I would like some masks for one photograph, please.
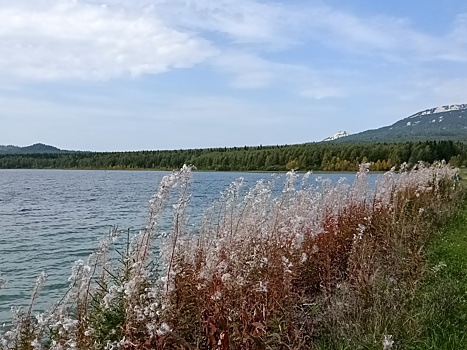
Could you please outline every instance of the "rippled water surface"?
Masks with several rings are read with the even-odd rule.
[[[88,256],[96,246],[97,242],[114,226],[136,233],[145,225],[148,202],[166,172],[150,171],[90,171],[68,170],[0,170],[0,272],[7,281],[5,288],[0,291],[0,323],[7,322],[10,318],[10,310],[12,306],[28,305],[35,279],[41,271],[46,271],[49,277],[37,303],[37,309],[43,308],[52,301],[58,301],[67,289],[67,279],[74,261]],[[193,175],[191,208],[192,220],[195,225],[202,211],[211,202],[219,198],[220,193],[235,179],[243,176],[249,188],[258,180],[271,178],[271,174],[257,173],[223,173],[195,172]],[[338,179],[343,175],[333,174],[328,176]],[[351,182],[355,176],[347,175]]]

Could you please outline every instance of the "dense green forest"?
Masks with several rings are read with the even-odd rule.
[[[315,143],[295,145],[223,148],[152,151],[122,152],[86,152],[43,154],[10,154],[0,155],[0,168],[5,169],[30,168],[107,169],[175,169],[180,167],[184,164],[192,164],[199,170],[228,171],[283,171],[292,169],[305,170],[340,171],[356,171],[360,163],[367,162],[371,163],[370,170],[384,171],[405,162],[411,164],[421,161],[431,163],[437,160],[445,160],[455,166],[467,165],[467,145],[459,142],[447,141],[425,141],[421,142],[362,144],[349,144]]]

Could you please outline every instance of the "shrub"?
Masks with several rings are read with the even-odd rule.
[[[115,228],[87,260],[75,262],[67,295],[51,309],[35,317],[29,311],[25,314],[16,313],[11,330],[2,335],[1,349],[215,349],[312,349],[352,345],[361,342],[388,349],[404,340],[402,325],[417,331],[417,325],[410,323],[407,306],[419,278],[424,246],[434,223],[449,214],[457,194],[455,171],[440,162],[428,168],[421,164],[411,171],[388,172],[379,179],[374,190],[368,186],[367,167],[363,164],[352,186],[340,182],[334,186],[326,179],[317,187],[307,185],[307,174],[300,185],[294,172],[289,172],[282,193],[275,195],[275,181],[260,181],[243,196],[243,179],[234,182],[206,212],[197,234],[188,233],[185,211],[189,200],[190,166],[164,178],[150,202],[148,220],[145,230],[128,241],[127,249],[120,253],[117,268],[110,249],[119,232]],[[157,233],[157,224],[173,190],[179,191],[179,199],[174,205],[173,229],[170,235],[163,237]],[[160,243],[160,258],[152,251],[155,240]],[[39,279],[33,294],[32,305],[43,281]]]

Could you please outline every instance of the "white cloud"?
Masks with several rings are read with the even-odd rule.
[[[459,15],[450,29],[446,29],[446,33],[437,36],[418,31],[412,28],[411,23],[406,19],[381,16],[359,17],[349,13],[335,11],[328,9],[320,9],[315,14],[317,20],[312,22],[312,27],[323,30],[328,36],[318,32],[312,33],[320,40],[327,37],[329,40],[329,44],[353,52],[368,54],[394,62],[409,61],[415,62],[424,61],[467,61],[467,22],[465,15]]]
[[[234,52],[226,52],[215,57],[212,61],[215,66],[220,69],[227,72],[233,76],[232,86],[236,88],[255,89],[259,88],[278,87],[302,97],[318,99],[330,97],[339,97],[345,95],[343,88],[338,87],[333,81],[336,80],[333,72],[319,72],[302,65],[298,65],[272,62],[250,53]]]
[[[342,97],[346,94],[340,89],[335,87],[320,85],[322,84],[316,84],[315,86],[307,88],[303,90],[299,93],[300,96],[308,98],[319,99],[334,97]]]
[[[398,56],[406,58],[408,53],[416,59],[433,60],[459,60],[459,51],[466,52],[467,22],[465,15],[460,14],[444,35],[434,36],[415,30],[408,19],[391,17],[378,14],[363,16],[340,10],[330,6],[309,2],[295,5],[287,2],[248,0],[135,0],[142,7],[149,8],[176,27],[201,32],[221,33],[231,39],[228,45],[256,44],[255,50],[269,49],[282,50],[294,45],[309,45],[311,41],[330,47],[352,53],[371,54],[394,61]],[[445,45],[450,42],[459,44],[463,42],[461,49],[452,45]]]
[[[247,0],[136,0],[139,6],[159,15],[167,23],[180,30],[192,31],[211,40],[221,53],[209,61],[232,77],[231,86],[238,88],[265,88],[273,86],[289,89],[301,96],[315,99],[346,96],[347,92],[362,89],[358,85],[358,75],[365,75],[369,63],[379,65],[384,61],[393,69],[413,66],[415,70],[422,62],[462,62],[467,60],[467,28],[465,16],[459,15],[450,28],[446,28],[446,34],[432,35],[416,30],[408,19],[390,17],[382,15],[358,15],[325,5],[319,5],[312,2],[302,3],[300,7],[287,2]],[[360,61],[358,69],[340,75],[333,67],[323,71],[313,66],[314,59],[311,55],[319,55],[326,50],[323,55],[336,55]],[[294,55],[308,63],[293,63],[285,59],[285,64],[271,57],[270,52],[282,52],[286,58],[291,47],[295,50]]]
[[[83,136],[100,121],[126,132],[133,126],[137,135],[142,129],[150,134],[162,129],[165,143],[183,126],[188,134],[203,131],[207,137],[193,136],[193,143],[208,142],[214,133],[218,139],[209,142],[220,145],[229,137],[233,140],[244,135],[244,125],[251,126],[254,142],[267,142],[256,138],[263,124],[270,127],[270,140],[274,140],[273,129],[280,121],[302,131],[311,120],[318,125],[324,116],[331,125],[341,124],[344,112],[330,111],[332,105],[345,112],[351,104],[356,114],[366,110],[375,110],[375,116],[364,118],[356,128],[367,129],[370,118],[373,127],[378,127],[382,118],[391,121],[432,105],[462,102],[467,88],[462,64],[467,60],[467,16],[460,14],[451,25],[430,33],[416,28],[409,20],[378,15],[360,15],[311,1],[223,0],[0,0],[0,91],[13,96],[22,96],[21,100],[0,99],[5,104],[10,101],[4,115],[11,114],[6,124],[12,125],[14,119],[46,120],[47,128],[34,121],[28,132],[57,133],[55,127],[75,131],[81,123],[87,123]],[[112,81],[95,89],[93,83],[73,81],[136,77],[164,72],[179,67],[192,67],[201,62],[203,70],[131,82]],[[67,86],[74,86],[72,90],[81,96],[65,96],[56,90]],[[51,84],[29,84],[29,80],[53,80]],[[231,87],[250,91],[229,91],[224,85],[226,76]],[[289,138],[271,142],[294,142],[295,134],[291,132]],[[96,135],[96,145],[102,137],[104,127]],[[163,84],[173,77],[169,88]],[[300,109],[292,114],[291,106]],[[306,109],[321,107],[320,111]],[[331,133],[325,132],[318,140]],[[214,96],[218,92],[225,97]]]
[[[296,40],[288,34],[294,25],[291,17],[292,13],[288,7],[278,3],[270,3],[251,0],[161,0],[157,1],[138,0],[139,5],[144,4],[154,12],[159,14],[168,22],[180,28],[186,28],[197,31],[210,32],[227,36],[226,43],[231,44],[264,44],[269,46],[286,47]]]
[[[263,59],[253,54],[240,52],[226,52],[214,58],[212,62],[216,67],[233,75],[233,79],[232,86],[238,88],[260,88],[267,87],[276,82],[282,76],[280,71],[283,67],[279,64],[275,63]]]
[[[415,31],[407,20],[381,16],[359,16],[323,5],[308,3],[299,7],[290,3],[249,0],[136,0],[129,2],[120,0],[84,1],[61,0],[15,1],[0,0],[0,74],[26,78],[47,79],[79,78],[98,79],[160,73],[172,68],[189,67],[214,57],[215,67],[221,67],[227,53],[233,50],[247,56],[262,57],[260,64],[253,64],[256,69],[245,69],[243,60],[230,59],[229,66],[225,65],[225,70],[231,73],[235,70],[233,86],[246,88],[270,86],[273,81],[288,79],[291,68],[263,57],[271,50],[287,52],[291,45],[300,48],[324,46],[338,51],[386,60],[398,64],[416,60],[467,61],[467,28],[465,15],[459,15],[446,35],[437,37]],[[303,96],[317,88],[314,81],[312,87],[296,86]]]
[[[0,7],[0,75],[32,79],[60,79],[69,78],[102,79],[124,76],[138,76],[144,74],[157,74],[172,68],[188,67],[203,61],[216,52],[207,41],[165,26],[162,21],[129,14],[124,11],[115,11],[106,6],[100,6],[68,1],[41,1],[37,3],[23,2],[9,2],[1,1]]]
[[[274,48],[283,49],[291,45],[309,45],[311,40],[320,44],[353,53],[372,54],[393,61],[398,58],[418,60],[467,61],[467,14],[459,14],[454,20],[451,27],[446,29],[444,34],[432,35],[414,29],[409,19],[397,18],[378,14],[362,16],[343,11],[329,6],[310,3],[298,7],[287,3],[270,3],[251,0],[226,0],[214,2],[207,0],[190,0],[191,7],[186,7],[194,13],[201,8],[204,15],[197,21],[187,22],[187,25],[194,24],[203,29],[226,33],[238,42],[263,42]]]
[[[351,53],[368,54],[398,63],[410,60],[443,60],[463,62],[467,60],[467,25],[466,15],[459,15],[446,35],[436,37],[415,31],[407,20],[381,16],[359,16],[323,5],[309,3],[300,7],[288,3],[247,0],[136,0],[131,2],[116,0],[104,0],[104,4],[92,1],[84,2],[68,0],[0,1],[0,74],[26,78],[47,79],[77,78],[92,79],[105,79],[114,77],[161,73],[171,68],[190,67],[223,51],[240,50],[259,56],[269,50],[286,51],[292,44],[298,47],[318,44]],[[277,70],[259,69],[256,73],[236,74],[234,86],[255,87],[267,86],[278,74]],[[216,38],[216,34],[226,35],[230,40]]]

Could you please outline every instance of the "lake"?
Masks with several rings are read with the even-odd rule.
[[[0,291],[0,324],[10,321],[10,310],[12,306],[28,305],[36,277],[44,270],[48,275],[48,279],[39,297],[36,309],[42,309],[49,305],[51,301],[58,301],[67,289],[67,280],[74,262],[79,259],[85,259],[94,249],[101,238],[115,225],[134,234],[145,226],[148,201],[155,191],[160,181],[169,172],[153,171],[35,170],[0,170],[0,272],[7,281],[5,288]],[[190,222],[196,227],[205,208],[213,201],[219,198],[221,193],[234,180],[243,177],[248,189],[261,179],[270,179],[274,175],[267,173],[207,172],[194,172],[191,189],[192,197],[189,213],[191,217]],[[355,174],[315,174],[310,179],[311,183],[319,177],[328,177],[335,182],[342,177],[347,177],[349,183],[353,182]],[[170,213],[166,220],[162,222],[160,230],[170,230]]]

